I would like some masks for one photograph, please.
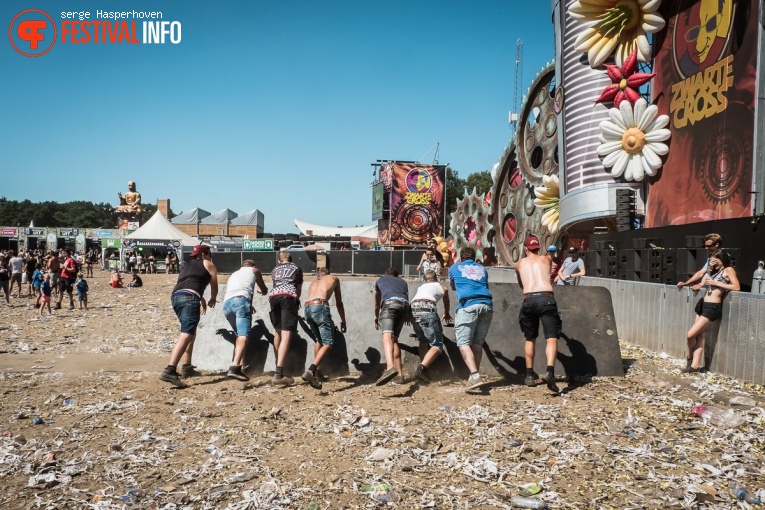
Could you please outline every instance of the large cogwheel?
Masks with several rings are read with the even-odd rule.
[[[538,186],[543,186],[543,176],[558,175],[558,145],[556,115],[554,107],[555,95],[555,84],[554,65],[550,63],[542,69],[535,78],[524,100],[515,140],[511,140],[501,159],[491,192],[492,199],[490,208],[492,228],[488,238],[496,249],[498,257],[503,264],[513,266],[521,259],[523,243],[528,235],[536,235],[543,247],[554,243],[557,235],[541,222],[545,210],[534,205],[535,196],[534,189]]]
[[[475,247],[477,260],[483,260],[484,248],[491,246],[491,238],[493,234],[490,216],[490,200],[485,194],[477,195],[474,188],[469,195],[466,190],[462,199],[457,199],[457,207],[451,218],[450,229],[453,239],[452,248],[456,250],[457,256],[465,245]]]

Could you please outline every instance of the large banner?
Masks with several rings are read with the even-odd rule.
[[[393,162],[387,165],[381,173],[389,197],[390,215],[388,221],[381,220],[378,226],[378,238],[381,243],[394,245],[411,244],[423,244],[427,239],[444,234],[445,166],[437,165],[423,165],[412,163]]]
[[[670,115],[670,149],[666,162],[658,175],[650,181],[646,215],[646,227],[654,227],[750,216],[752,212],[754,109],[756,71],[758,0],[675,0],[662,4],[663,15],[668,21],[666,33],[655,41],[653,96],[661,114]]]

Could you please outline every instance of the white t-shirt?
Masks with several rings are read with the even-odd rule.
[[[436,303],[442,298],[444,294],[443,287],[440,283],[436,282],[428,282],[420,286],[417,292],[412,301],[422,299],[430,301]]]
[[[571,257],[567,257],[564,261],[559,272],[559,276],[570,275],[575,273],[579,273],[584,268],[584,264],[581,258],[578,258],[575,262]],[[561,285],[571,285],[574,283],[572,279],[563,280],[561,277],[556,284]]]
[[[251,300],[253,295],[254,289],[256,282],[256,278],[252,267],[242,267],[232,274],[228,279],[224,301],[235,297],[242,296]]]
[[[20,257],[17,256],[10,259],[9,262],[11,269],[12,274],[21,274],[23,270],[24,260]]]

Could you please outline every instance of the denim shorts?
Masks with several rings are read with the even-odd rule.
[[[332,345],[334,340],[334,325],[331,314],[329,305],[320,305],[309,305],[305,306],[304,311],[306,321],[310,327],[316,342],[320,341],[324,345]]]
[[[491,305],[480,303],[456,310],[456,314],[454,326],[457,347],[468,346],[472,344],[483,345],[491,323],[493,314],[493,309]]]
[[[249,299],[243,296],[236,296],[225,301],[223,305],[223,312],[225,317],[235,332],[238,337],[249,336],[251,328],[252,322],[251,303]]]
[[[381,308],[379,318],[379,323],[382,333],[392,333],[394,337],[398,337],[402,329],[409,312],[407,303],[395,301],[386,301]]]
[[[443,328],[438,315],[436,307],[430,310],[412,310],[412,326],[417,336],[420,343],[426,343],[432,348],[436,348],[440,351],[443,351]]]
[[[531,296],[524,299],[519,314],[519,324],[526,340],[531,340],[537,338],[539,330],[539,323],[542,323],[545,338],[560,338],[561,333],[562,323],[555,299],[548,296]]]
[[[182,292],[177,292],[172,295],[171,299],[173,308],[181,324],[181,333],[195,335],[200,319],[200,311],[201,305],[200,298],[193,294]]]

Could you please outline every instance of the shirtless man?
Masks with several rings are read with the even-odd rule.
[[[324,267],[317,270],[317,279],[310,284],[308,291],[308,299],[305,303],[305,318],[313,333],[314,339],[314,360],[306,372],[302,375],[302,379],[318,390],[323,387],[316,375],[316,370],[325,356],[333,346],[335,328],[330,311],[329,300],[334,293],[338,312],[341,320],[340,329],[344,334],[347,330],[345,312],[343,303],[339,278],[330,274],[330,270]]]
[[[525,385],[534,387],[536,378],[533,369],[533,364],[535,353],[535,342],[538,335],[540,320],[542,323],[547,343],[545,349],[547,361],[546,372],[541,378],[552,392],[558,393],[559,389],[555,382],[554,369],[557,351],[557,341],[561,332],[561,320],[553,294],[552,285],[550,281],[551,265],[549,258],[545,255],[540,255],[540,245],[537,237],[528,237],[524,243],[525,257],[518,262],[515,267],[519,285],[524,292],[524,298],[519,315],[519,324],[526,340],[525,345],[526,374]]]

